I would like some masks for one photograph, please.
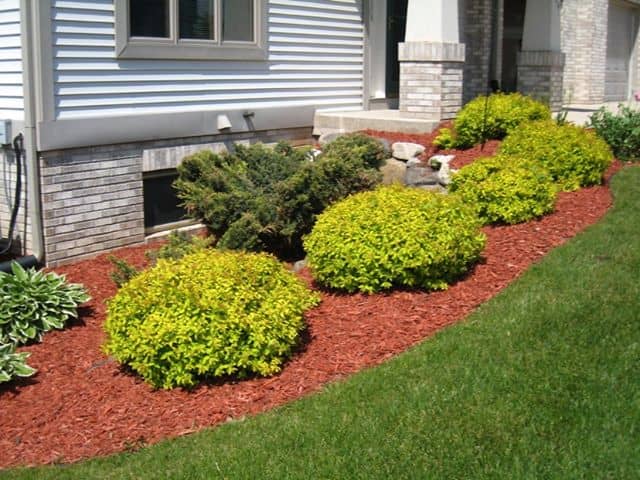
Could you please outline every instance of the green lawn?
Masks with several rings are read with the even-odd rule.
[[[552,253],[465,322],[444,331],[388,363],[327,387],[324,391],[263,415],[164,443],[139,451],[72,465],[2,472],[6,478],[90,478],[307,479],[323,478],[357,479],[439,478],[444,479],[637,479],[640,475],[640,168],[628,168],[614,177],[615,207],[603,221]]]

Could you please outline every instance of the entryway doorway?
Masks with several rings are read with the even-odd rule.
[[[386,66],[386,98],[398,98],[399,94],[399,72],[398,49],[398,43],[404,42],[405,37],[408,0],[387,0],[387,17]]]

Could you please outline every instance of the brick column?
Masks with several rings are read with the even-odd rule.
[[[462,105],[462,91],[465,50],[465,44],[422,41],[412,41],[399,44],[400,77],[400,87],[399,108],[402,116],[439,120],[453,118]]]
[[[562,108],[563,100],[563,74],[565,59],[564,53],[552,51],[522,51],[518,57],[518,90],[542,101],[549,104],[552,111],[558,111]]]
[[[528,1],[526,6],[522,47],[518,60],[518,90],[549,103],[550,108],[554,111],[558,111],[562,106],[562,99],[564,60],[564,55],[561,51],[561,37],[560,4],[555,0],[539,0],[535,2]]]

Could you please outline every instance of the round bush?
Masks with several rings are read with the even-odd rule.
[[[155,387],[194,386],[200,378],[232,375],[243,376],[252,374],[269,375],[279,371],[285,359],[290,355],[304,324],[303,313],[319,302],[319,296],[307,289],[301,281],[270,255],[208,250],[188,255],[179,260],[159,260],[156,266],[142,273],[123,286],[109,303],[105,329],[108,337],[103,349],[119,361],[129,366]]]
[[[468,148],[487,139],[502,139],[515,127],[526,121],[538,120],[551,118],[550,109],[546,105],[520,93],[497,93],[489,96],[488,101],[486,96],[479,96],[465,105],[454,120],[454,127],[453,140],[450,132],[443,132],[442,139],[436,139],[435,143],[443,148],[449,148],[453,146],[460,148]]]
[[[458,195],[468,204],[474,206],[484,223],[502,223],[513,224],[527,221],[553,211],[557,194],[557,189],[549,173],[537,163],[498,156],[479,159],[463,168],[453,176],[449,191]]]
[[[600,138],[592,131],[570,124],[559,125],[552,121],[540,121],[524,124],[514,130],[506,137],[500,148],[500,153],[537,162],[549,171],[554,180],[562,190],[569,191],[582,187],[601,183],[604,173],[614,159],[612,153],[606,142]]]
[[[479,230],[480,222],[472,208],[465,205],[459,198],[395,185],[357,194],[333,205],[320,215],[312,232],[305,240],[308,261],[316,280],[327,286],[349,292],[358,291],[370,293],[398,286],[422,287],[428,289],[443,289],[467,270],[470,264],[478,259],[485,244],[485,237]]]

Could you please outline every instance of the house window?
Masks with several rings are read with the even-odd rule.
[[[117,54],[119,58],[162,59],[198,59],[243,60],[266,60],[266,0],[116,0],[116,34]]]
[[[188,219],[186,210],[182,207],[175,190],[172,185],[178,176],[175,170],[166,170],[145,174],[143,178],[144,218],[145,229],[147,233],[164,230],[170,227],[194,222]]]

